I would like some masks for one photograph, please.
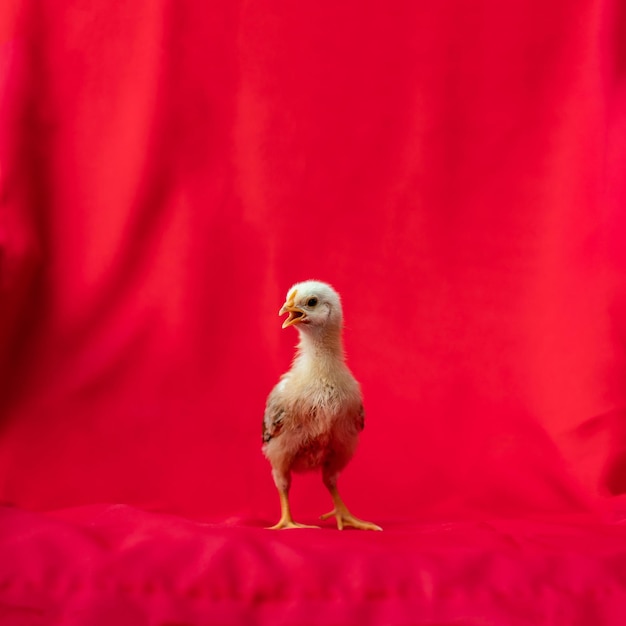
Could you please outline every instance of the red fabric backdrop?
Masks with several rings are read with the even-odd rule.
[[[332,283],[344,297],[348,360],[364,391],[368,420],[358,453],[343,477],[344,496],[356,513],[381,523],[430,517],[527,516],[601,512],[626,490],[626,292],[623,285],[626,128],[626,31],[623,6],[609,0],[390,2],[222,2],[151,0],[126,3],[49,1],[2,3],[0,133],[1,357],[0,498],[7,505],[38,511],[110,501],[202,519],[275,521],[279,507],[267,464],[260,452],[260,425],[266,394],[292,358],[294,329],[281,330],[277,311],[290,284],[314,277]],[[316,477],[302,477],[294,485],[294,511],[305,520],[329,508],[327,495]]]

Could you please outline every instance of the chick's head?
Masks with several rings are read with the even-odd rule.
[[[343,319],[341,303],[339,295],[330,285],[317,281],[310,280],[293,285],[287,294],[286,300],[278,315],[289,314],[282,325],[283,329],[296,324],[301,332],[313,333],[332,329],[337,330],[341,329]]]

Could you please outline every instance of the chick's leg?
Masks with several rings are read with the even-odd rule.
[[[277,524],[268,529],[274,530],[303,528],[320,528],[317,526],[310,526],[297,523],[293,520],[288,497],[291,480],[289,473],[281,472],[273,469],[273,477],[279,493],[281,508],[281,517]]]
[[[338,530],[342,530],[346,527],[350,527],[362,530],[367,530],[382,531],[382,528],[375,524],[354,517],[350,512],[340,496],[337,487],[337,473],[330,472],[327,470],[323,470],[323,480],[325,485],[330,493],[335,507],[332,511],[321,516],[320,519],[325,520],[333,516],[336,518]]]

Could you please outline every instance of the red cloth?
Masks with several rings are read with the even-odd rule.
[[[183,528],[198,571],[241,542],[231,573],[247,591],[233,597],[215,582],[228,602],[254,601],[260,622],[276,623],[259,569],[247,580],[248,554],[273,562],[287,598],[297,576],[314,560],[306,585],[313,603],[287,619],[320,621],[383,589],[371,579],[391,569],[388,590],[398,612],[375,613],[380,622],[507,623],[624,623],[611,602],[591,621],[557,618],[551,564],[555,558],[569,594],[591,589],[582,564],[607,575],[605,592],[615,594],[617,563],[623,572],[623,526],[598,526],[622,519],[616,499],[626,491],[626,289],[623,284],[626,183],[626,21],[618,0],[386,2],[267,2],[140,0],[130,3],[8,0],[0,8],[0,499],[6,506],[0,517],[14,560],[4,560],[1,571],[18,585],[40,584],[55,567],[77,572],[95,549],[98,577],[152,581],[150,551],[129,552],[112,527],[91,517],[95,503],[124,504],[124,533],[143,535],[163,522],[161,540],[174,551]],[[291,283],[310,277],[331,282],[343,296],[349,363],[364,390],[368,420],[359,451],[340,481],[344,498],[356,514],[386,526],[385,534],[265,535],[256,527],[276,521],[279,506],[267,463],[260,453],[260,425],[266,394],[289,364],[296,333],[281,329],[277,312]],[[576,536],[563,525],[566,548],[517,562],[528,588],[553,591],[506,596],[529,609],[514,622],[498,604],[499,558],[515,563],[497,536],[478,541],[471,521],[517,519],[518,528],[544,518],[589,523]],[[453,548],[437,533],[438,557],[456,572],[437,575],[416,566],[428,532],[422,524],[461,523]],[[297,518],[309,522],[330,505],[318,476],[295,479],[292,505]],[[83,597],[65,583],[46,594],[5,600],[47,619],[54,600]],[[366,553],[368,582],[340,568],[353,587],[335,597],[323,572]],[[418,588],[464,595],[442,613],[420,611]],[[494,568],[457,567],[441,554],[484,549]],[[145,600],[146,624],[188,619],[159,603]],[[496,587],[478,600],[473,575]],[[182,559],[169,573],[186,581]],[[395,570],[405,549],[408,569]],[[63,520],[52,521],[49,511],[61,509]]]
[[[624,568],[626,549],[624,528],[511,521],[393,524],[380,534],[330,530],[274,533],[234,520],[213,527],[170,516],[144,513],[124,506],[92,507],[64,513],[73,518],[73,523],[20,512],[0,517],[0,549],[6,558],[0,565],[3,581],[0,623],[70,626],[142,626],[150,624],[416,624],[430,626],[501,624],[516,626],[531,624],[622,624],[626,617]],[[20,559],[22,575],[8,579],[10,559]]]

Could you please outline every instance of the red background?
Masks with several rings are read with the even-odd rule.
[[[296,338],[293,329],[281,330],[277,312],[291,283],[310,278],[328,281],[343,295],[349,363],[365,394],[367,423],[357,455],[342,479],[345,499],[355,513],[391,528],[402,520],[567,516],[591,513],[613,520],[626,485],[626,290],[623,284],[626,175],[626,23],[620,2],[592,0],[322,2],[222,2],[151,0],[122,3],[49,1],[2,3],[0,77],[0,291],[0,498],[5,504],[34,512],[110,502],[206,520],[258,525],[276,521],[279,502],[260,448],[261,421],[266,395],[289,363]],[[293,485],[294,514],[304,522],[327,510],[329,499],[317,477],[301,477]]]

